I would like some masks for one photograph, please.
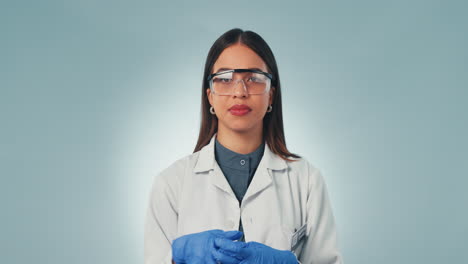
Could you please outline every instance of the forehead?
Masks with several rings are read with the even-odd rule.
[[[223,51],[218,58],[213,67],[212,73],[217,72],[221,68],[233,69],[240,68],[258,68],[266,72],[266,65],[262,59],[255,52],[245,45],[241,44],[235,44],[230,46]]]

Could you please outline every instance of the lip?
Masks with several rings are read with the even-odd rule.
[[[246,105],[242,104],[237,104],[235,105],[234,105],[229,109],[230,113],[237,116],[241,116],[245,115],[251,111],[251,108]]]
[[[236,104],[230,107],[232,108],[229,108],[229,111],[234,110],[246,110],[250,111],[251,109],[250,107],[244,104]]]

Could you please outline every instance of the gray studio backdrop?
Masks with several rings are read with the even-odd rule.
[[[291,151],[302,155],[322,170],[327,183],[338,228],[339,244],[346,263],[409,263],[468,263],[467,133],[468,18],[466,1],[303,1],[299,2],[261,1],[202,2],[97,0],[47,1],[0,1],[0,83],[1,263],[143,263],[143,225],[149,192],[154,176],[177,159],[193,152],[199,126],[202,69],[209,47],[220,34],[234,27],[256,31],[269,43],[277,59],[283,87],[284,119],[287,144]]]

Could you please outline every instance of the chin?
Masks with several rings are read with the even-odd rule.
[[[242,122],[240,122],[236,124],[231,124],[227,127],[230,129],[238,133],[246,133],[250,132],[255,129],[255,126],[252,126],[252,123]]]
[[[231,128],[231,130],[237,133],[241,134],[246,133],[248,133],[252,130],[249,128]]]

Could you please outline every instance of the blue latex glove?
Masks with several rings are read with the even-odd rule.
[[[182,263],[198,264],[199,263],[216,264],[216,261],[213,256],[213,252],[217,250],[214,245],[215,238],[221,238],[231,242],[243,236],[241,231],[225,231],[217,229],[196,233],[195,233],[182,236],[174,240],[172,244],[172,258],[177,264]],[[227,255],[222,258],[231,263],[239,263],[240,261],[229,255]],[[220,251],[218,254],[222,254]]]
[[[219,249],[212,255],[223,264],[235,264],[238,259],[242,260],[240,264],[259,264],[264,263],[287,264],[298,263],[296,256],[290,250],[278,250],[257,242],[235,242],[227,239],[219,238],[215,238],[215,246]]]

